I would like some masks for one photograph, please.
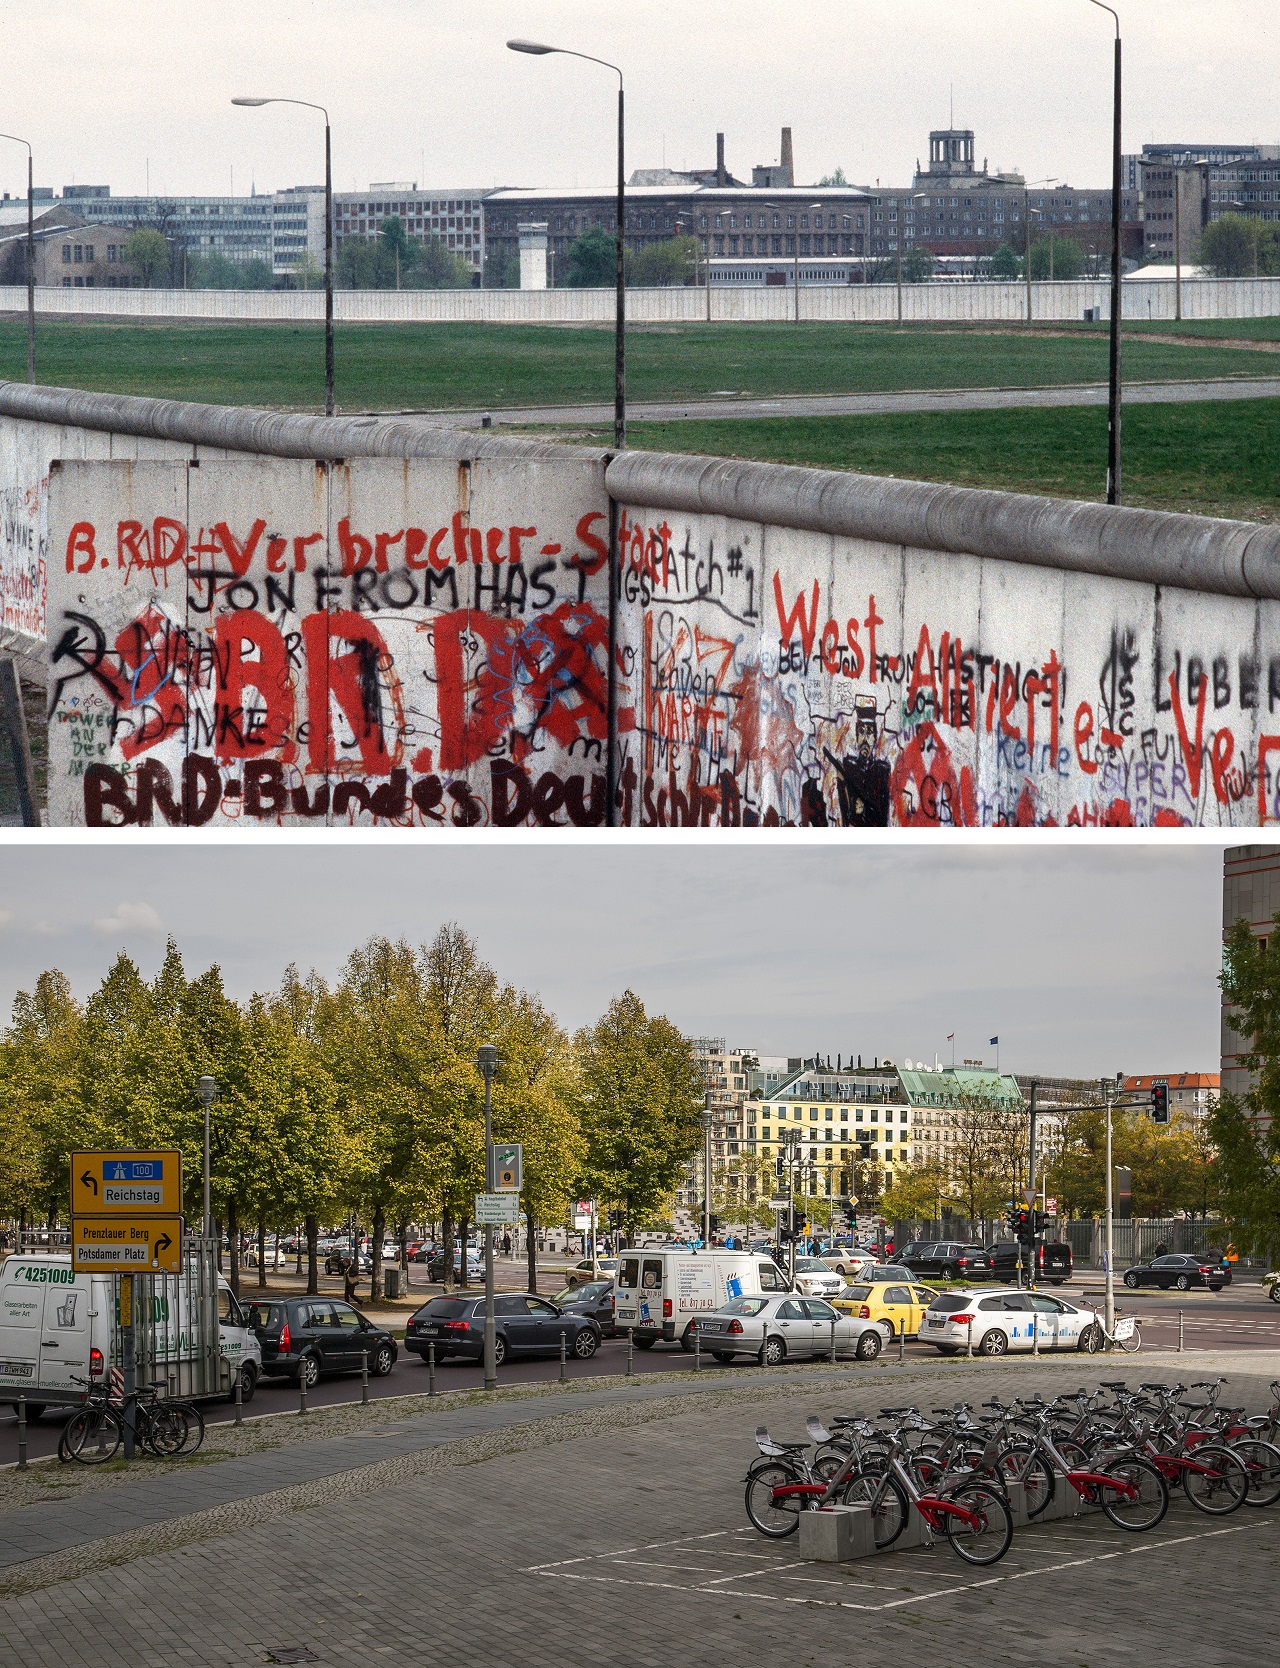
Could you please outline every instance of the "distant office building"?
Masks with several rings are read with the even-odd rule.
[[[70,288],[138,288],[143,282],[140,272],[126,261],[125,249],[129,234],[123,228],[101,223],[90,223],[72,228],[46,228],[36,241],[35,280],[37,285]]]
[[[352,239],[369,242],[377,239],[385,219],[399,218],[407,235],[419,241],[434,236],[478,275],[482,267],[485,247],[485,188],[477,187],[418,189],[416,184],[390,182],[370,185],[367,191],[334,194],[335,235],[337,246]],[[518,257],[518,240],[513,240],[512,253]],[[540,215],[525,215],[524,219],[539,219]]]
[[[1244,919],[1261,945],[1268,944],[1275,930],[1275,917],[1280,914],[1280,847],[1254,846],[1227,848],[1224,852],[1223,891],[1223,936],[1237,920]],[[1232,1025],[1233,1010],[1223,1001],[1220,1087],[1224,1094],[1245,1095],[1253,1086],[1253,1077],[1239,1063],[1239,1056],[1250,1049],[1250,1040],[1237,1032]]]
[[[1153,1084],[1159,1081],[1167,1082],[1170,1112],[1194,1119],[1202,1118],[1217,1098],[1220,1087],[1220,1073],[1158,1072],[1150,1074],[1127,1077],[1124,1084],[1125,1093],[1144,1095],[1149,1094]]]

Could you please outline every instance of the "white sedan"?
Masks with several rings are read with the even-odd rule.
[[[948,1291],[935,1297],[924,1314],[918,1332],[919,1340],[934,1345],[943,1355],[954,1355],[971,1344],[974,1351],[986,1356],[998,1356],[1016,1350],[1032,1350],[1037,1340],[1040,1350],[1067,1348],[1093,1354],[1101,1344],[1100,1313],[1090,1308],[1079,1307],[1043,1293],[1012,1288],[997,1290]]]
[[[844,1291],[845,1279],[829,1267],[827,1262],[817,1257],[802,1256],[796,1258],[795,1271],[795,1289],[805,1297],[836,1297]]]
[[[831,1305],[819,1299],[787,1295],[738,1297],[695,1323],[700,1347],[709,1351],[716,1360],[729,1361],[736,1355],[753,1355],[763,1366],[778,1365],[789,1359],[829,1355],[832,1346],[833,1322],[836,1356],[875,1359],[892,1333],[887,1324],[840,1314]]]

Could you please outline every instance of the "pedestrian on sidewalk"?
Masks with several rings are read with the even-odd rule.
[[[346,1261],[343,1272],[344,1278],[343,1296],[346,1303],[355,1304],[357,1294],[358,1264],[356,1255],[352,1255]]]
[[[511,1238],[509,1232],[504,1232],[502,1243],[503,1256],[508,1259],[511,1255]]]
[[[1158,1259],[1168,1254],[1168,1248],[1166,1242],[1162,1239],[1156,1244],[1154,1252],[1154,1257]]]

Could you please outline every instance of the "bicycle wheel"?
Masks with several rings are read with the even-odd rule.
[[[1022,1483],[1028,1519],[1034,1519],[1046,1509],[1054,1496],[1056,1485],[1052,1466],[1036,1446],[1030,1443],[1015,1442],[1000,1453],[995,1462],[995,1469],[1000,1482],[1006,1487],[1015,1481]]]
[[[106,1405],[95,1404],[78,1410],[67,1421],[62,1434],[61,1444],[70,1458],[84,1464],[101,1464],[114,1457],[122,1442],[122,1427],[119,1417],[113,1409]]]
[[[180,1410],[187,1423],[187,1437],[180,1452],[192,1454],[199,1450],[205,1438],[206,1428],[204,1416],[198,1405],[187,1401],[170,1403],[174,1408]]]
[[[1141,1346],[1141,1336],[1140,1329],[1136,1323],[1128,1337],[1117,1340],[1117,1346],[1122,1352],[1129,1353],[1137,1352]]]
[[[1192,1456],[1197,1464],[1212,1467],[1208,1473],[1186,1469],[1182,1475],[1182,1487],[1186,1498],[1200,1511],[1213,1516],[1229,1515],[1245,1503],[1250,1489],[1249,1471],[1241,1456],[1224,1446],[1206,1444],[1196,1447]]]
[[[883,1550],[896,1542],[906,1525],[909,1509],[907,1498],[896,1478],[868,1471],[850,1479],[843,1492],[842,1503],[850,1505],[867,1505],[871,1507],[874,1542],[877,1550]]]
[[[165,1402],[154,1404],[147,1409],[146,1419],[139,1422],[139,1439],[144,1441],[151,1451],[161,1457],[176,1457],[187,1443],[190,1427],[184,1409],[178,1405]]]
[[[1118,1527],[1135,1532],[1150,1530],[1162,1521],[1168,1509],[1169,1493],[1165,1480],[1155,1466],[1138,1457],[1126,1457],[1099,1468],[1102,1473],[1128,1485],[1136,1491],[1132,1496],[1117,1493],[1100,1485],[1098,1492],[1098,1502],[1108,1519]]]
[[[1231,1443],[1230,1447],[1244,1462],[1249,1478],[1249,1489],[1245,1503],[1250,1506],[1268,1507],[1280,1500],[1280,1448],[1260,1439],[1246,1438]]]
[[[809,1496],[789,1496],[777,1502],[773,1500],[773,1488],[803,1480],[797,1473],[782,1464],[769,1464],[752,1471],[746,1480],[745,1503],[748,1519],[759,1532],[771,1538],[784,1538],[797,1531],[800,1512]]]
[[[994,1485],[979,1480],[959,1485],[945,1497],[973,1514],[974,1521],[970,1523],[948,1514],[945,1519],[945,1531],[953,1551],[963,1560],[973,1565],[986,1566],[998,1562],[1008,1551],[1013,1539],[1013,1519],[1007,1503]]]

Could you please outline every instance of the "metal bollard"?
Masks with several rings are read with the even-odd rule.
[[[234,1396],[235,1410],[234,1425],[238,1427],[243,1425],[243,1375],[241,1371],[237,1370],[234,1388]]]
[[[369,1400],[369,1383],[368,1350],[362,1350],[362,1404],[368,1405]]]
[[[693,1327],[694,1337],[694,1361],[693,1366],[695,1371],[700,1371],[701,1365],[700,1332],[695,1322]]]
[[[972,1318],[969,1319],[967,1331],[968,1333],[966,1355],[969,1360],[973,1360],[972,1325]]]
[[[1033,1317],[1033,1357],[1038,1357],[1039,1353],[1039,1344],[1038,1321]]]
[[[18,1453],[17,1470],[22,1471],[28,1470],[27,1445],[27,1407],[25,1395],[19,1395],[17,1407],[18,1431]]]
[[[561,1382],[567,1381],[566,1360],[566,1334],[564,1330],[560,1331],[560,1369],[559,1378]]]
[[[628,1337],[626,1376],[634,1376],[634,1328],[628,1328],[627,1339]]]
[[[435,1357],[435,1347],[434,1342],[429,1342],[428,1347],[427,1361],[428,1371],[428,1393],[431,1398],[437,1395],[435,1377],[436,1368]]]
[[[300,1396],[299,1415],[304,1416],[308,1414],[307,1397],[307,1387],[305,1371],[300,1373],[299,1382]]]
[[[901,1324],[898,1328],[898,1360],[900,1365],[905,1362],[905,1326]]]
[[[1184,1352],[1184,1311],[1178,1310],[1178,1342],[1177,1346],[1178,1352]]]
[[[833,1317],[831,1324],[830,1359],[831,1363],[835,1364],[837,1360],[837,1355],[836,1334],[837,1320]]]

